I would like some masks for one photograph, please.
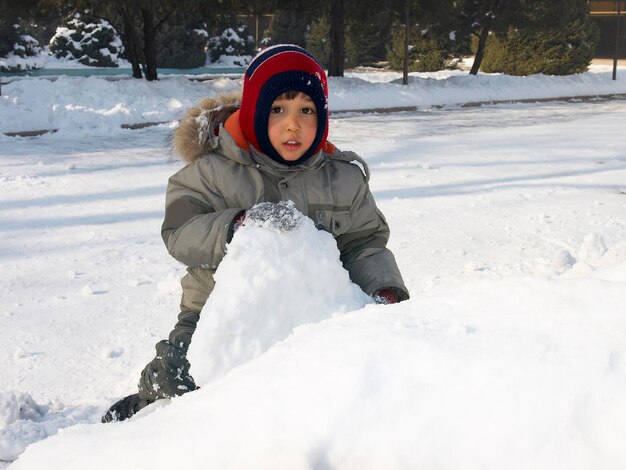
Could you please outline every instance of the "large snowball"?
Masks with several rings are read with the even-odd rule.
[[[312,221],[295,210],[293,203],[280,205],[274,213],[263,213],[264,206],[248,215],[245,223],[236,233],[226,255],[215,274],[216,286],[204,308],[188,354],[191,365],[191,372],[199,387],[221,376],[229,370],[260,355],[276,343],[285,339],[299,325],[318,322],[335,314],[362,308],[370,299],[360,288],[351,282],[347,272],[342,266],[335,240],[329,233],[316,229]]]

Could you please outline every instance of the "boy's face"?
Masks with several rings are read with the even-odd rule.
[[[272,104],[268,124],[268,132],[270,143],[282,158],[287,161],[296,161],[310,148],[314,141],[317,133],[317,113],[315,105],[309,96],[300,93],[292,100],[280,95]]]

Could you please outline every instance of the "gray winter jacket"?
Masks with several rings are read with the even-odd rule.
[[[298,209],[313,220],[317,227],[332,234],[340,251],[340,259],[353,281],[369,294],[386,287],[394,288],[401,301],[409,297],[393,255],[386,247],[389,236],[389,229],[369,190],[367,165],[354,153],[340,151],[329,145],[300,165],[290,167],[276,162],[247,144],[241,133],[236,115],[227,119],[237,111],[239,103],[237,94],[204,99],[198,106],[189,110],[174,133],[172,150],[188,164],[170,178],[166,198],[165,219],[162,228],[162,236],[170,254],[189,268],[182,282],[183,290],[181,309],[200,312],[214,286],[213,274],[224,256],[232,222],[240,212],[260,202],[293,201]]]

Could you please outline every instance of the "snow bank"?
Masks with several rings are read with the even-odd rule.
[[[626,433],[626,348],[624,344],[626,288],[623,282],[587,278],[574,280],[513,279],[476,281],[439,289],[395,306],[369,305],[364,309],[296,328],[295,333],[260,356],[191,394],[147,408],[130,421],[104,425],[79,425],[29,447],[10,470],[38,468],[69,469],[271,468],[411,469],[415,468],[512,469],[622,469],[626,463],[623,437]],[[626,264],[611,268],[625,276]],[[303,293],[302,304],[314,298]]]
[[[94,77],[59,77],[54,82],[41,78],[22,78],[3,86],[0,98],[0,132],[10,132],[60,128],[64,132],[73,132],[82,128],[103,128],[120,133],[120,124],[136,124],[177,120],[185,109],[195,104],[202,97],[241,88],[241,80],[236,78],[219,78],[203,82],[191,81],[181,76],[164,76],[157,82],[127,79],[116,80]],[[444,71],[432,73],[412,73],[407,87],[400,84],[398,73],[352,73],[344,78],[330,77],[329,107],[332,112],[355,110],[410,106],[422,109],[434,106],[456,105],[482,101],[532,99],[626,93],[626,79],[624,71],[620,70],[617,81],[612,81],[610,72],[595,73],[591,72],[563,77],[537,75],[526,77],[514,77],[496,74],[482,74],[471,76],[462,71]]]
[[[586,73],[567,76],[546,76],[541,74],[523,77],[510,76],[499,74],[480,74],[476,76],[469,75],[465,72],[443,72],[427,74],[411,74],[408,85],[402,86],[401,79],[397,78],[390,82],[371,83],[356,76],[342,79],[330,78],[330,86],[329,106],[331,110],[350,110],[410,106],[415,106],[421,109],[436,106],[456,105],[488,101],[557,98],[563,97],[617,94],[626,92],[626,79],[621,72],[620,81],[612,81],[609,73]]]
[[[239,81],[224,78],[202,83],[193,82],[183,77],[168,77],[153,83],[143,80],[111,80],[95,77],[75,77],[61,76],[53,81],[36,78],[20,79],[2,87],[0,99],[0,132],[48,129],[60,129],[67,133],[79,132],[84,129],[91,131],[121,132],[120,125],[178,120],[186,109],[194,105],[204,96],[236,90],[241,86]]]

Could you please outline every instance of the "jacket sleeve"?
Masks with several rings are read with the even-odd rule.
[[[393,254],[386,246],[389,238],[389,228],[383,215],[377,208],[373,197],[367,184],[363,179],[359,171],[359,186],[350,211],[350,229],[344,234],[340,235],[336,238],[341,255],[341,260],[344,266],[349,272],[351,280],[361,287],[367,294],[371,295],[381,288],[392,288],[401,301],[409,298],[409,293],[404,283]]]
[[[169,179],[166,200],[165,215],[161,234],[169,252],[173,257],[187,266],[215,270],[225,254],[233,220],[243,210],[239,208],[229,208],[211,184],[211,180],[197,162],[186,166]]]

